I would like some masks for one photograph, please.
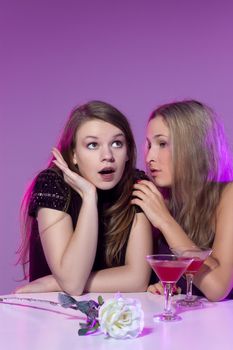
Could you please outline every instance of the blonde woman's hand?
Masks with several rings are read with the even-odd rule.
[[[96,193],[96,187],[87,180],[75,172],[70,169],[58,149],[54,147],[52,150],[52,153],[55,158],[53,161],[56,166],[61,170],[62,170],[66,183],[70,185],[75,191],[79,193],[79,194],[82,198],[86,195],[88,195],[91,193]]]
[[[151,181],[142,180],[134,184],[134,189],[132,194],[133,196],[131,203],[139,206],[144,212],[147,217],[154,227],[155,227],[162,231],[163,224],[168,222],[172,218],[169,212],[164,199],[161,193]]]

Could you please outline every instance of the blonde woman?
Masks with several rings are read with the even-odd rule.
[[[213,251],[211,255],[205,262],[203,266],[195,276],[194,283],[196,287],[193,293],[205,296],[212,301],[218,301],[228,297],[233,299],[233,199],[232,166],[223,131],[212,110],[207,106],[197,101],[187,100],[163,105],[156,109],[150,116],[147,128],[146,142],[147,146],[146,155],[146,163],[153,182],[143,180],[135,184],[132,203],[139,206],[159,233],[158,244],[158,252],[169,252],[169,247],[211,247]],[[161,292],[161,287],[158,283],[149,287],[150,292]],[[181,279],[179,285],[184,293],[185,280]]]

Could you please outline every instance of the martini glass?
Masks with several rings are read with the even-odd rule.
[[[182,318],[171,310],[171,304],[172,290],[174,285],[185,271],[192,261],[192,258],[188,258],[190,257],[180,259],[178,256],[171,254],[156,254],[154,255],[148,255],[146,258],[148,262],[161,281],[164,288],[165,301],[164,306],[164,310],[162,314],[154,316],[154,321],[170,321],[179,320]]]
[[[202,306],[202,302],[195,296],[192,293],[193,278],[195,274],[200,268],[203,264],[206,258],[211,254],[212,250],[210,249],[202,249],[195,247],[189,249],[182,247],[178,247],[176,248],[171,248],[171,251],[176,255],[182,259],[185,258],[192,258],[193,260],[189,266],[187,268],[185,272],[186,281],[187,285],[186,291],[186,295],[184,299],[178,300],[176,304],[179,306],[186,307],[197,307]]]

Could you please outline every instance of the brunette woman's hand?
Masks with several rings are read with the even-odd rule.
[[[142,209],[153,226],[157,228],[161,231],[163,231],[163,225],[172,219],[167,207],[164,199],[161,193],[151,181],[142,180],[134,184],[133,197],[130,203],[137,205]]]
[[[153,284],[148,287],[147,291],[154,294],[163,295],[164,293],[164,289],[161,282],[159,282],[154,284]],[[176,286],[177,285],[174,285],[172,291],[172,293],[176,295],[181,293],[181,288]]]
[[[159,282],[148,286],[147,291],[148,292],[152,293],[153,294],[163,295],[164,293],[164,289],[161,282]]]
[[[37,293],[48,292],[61,291],[61,289],[57,283],[53,275],[48,275],[37,279],[22,286],[16,288],[12,293],[16,294],[25,293]]]
[[[70,169],[69,168],[63,157],[58,149],[54,147],[52,150],[52,153],[55,158],[53,161],[56,166],[61,170],[62,170],[64,176],[64,180],[83,198],[85,195],[89,195],[91,193],[96,193],[96,187],[87,180],[75,172]]]

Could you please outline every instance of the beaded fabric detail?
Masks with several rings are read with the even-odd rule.
[[[64,186],[64,180],[62,176],[59,172],[54,169],[46,169],[37,176],[30,203],[29,208],[29,215],[36,217],[38,208],[42,207],[51,208],[59,210],[66,212],[69,206],[70,200],[71,195],[69,186],[66,183]]]

